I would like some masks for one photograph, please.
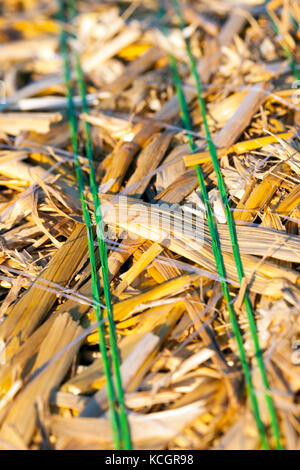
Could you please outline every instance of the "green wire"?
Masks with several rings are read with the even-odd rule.
[[[263,449],[269,449],[269,447],[264,426],[261,419],[258,404],[246,355],[241,334],[238,323],[237,317],[232,304],[232,300],[226,280],[226,271],[218,233],[213,214],[209,201],[203,173],[199,165],[196,165],[195,168],[199,184],[206,210],[206,214],[212,242],[212,248],[218,272],[221,278],[221,285],[228,310],[230,322],[231,322],[233,333],[236,339],[241,363],[245,377],[246,385],[262,445]],[[187,131],[191,131],[192,127],[188,111],[187,103],[184,95],[180,78],[178,71],[176,60],[172,54],[169,58],[182,118],[184,126]],[[188,133],[189,146],[193,152],[196,148],[191,134]],[[164,11],[162,7],[159,14],[160,18],[164,15]],[[166,27],[163,27],[163,33],[167,36],[168,32]]]
[[[106,246],[100,199],[99,197],[95,171],[93,164],[93,150],[89,123],[84,119],[84,127],[86,138],[86,154],[88,158],[89,166],[89,181],[94,205],[96,226],[97,226],[97,240],[99,247],[104,294],[109,328],[109,339],[112,359],[115,377],[116,392],[119,404],[119,414],[124,450],[128,450],[132,449],[130,430],[128,422],[122,385],[121,373],[116,331],[113,316],[109,283],[107,251]],[[82,104],[82,109],[84,113],[88,113],[88,107],[86,97],[86,92],[83,74],[78,54],[75,50],[74,54],[75,60],[75,68]],[[75,1],[68,1],[71,20],[76,13]]]
[[[78,156],[77,135],[77,126],[72,95],[69,57],[68,57],[67,34],[63,27],[60,34],[60,47],[64,62],[64,77],[67,89],[68,111],[72,145],[74,156],[74,161],[76,176],[78,184],[83,215],[87,230],[88,249],[90,259],[91,271],[92,296],[94,303],[94,310],[98,325],[99,347],[102,359],[105,374],[110,416],[116,450],[122,449],[122,430],[116,407],[114,387],[109,360],[106,348],[105,335],[105,331],[103,319],[103,313],[100,307],[100,284],[96,265],[92,225],[87,203],[84,193],[84,179]],[[59,20],[63,23],[65,19],[64,10],[64,1],[60,0]],[[101,248],[99,244],[99,252]]]
[[[217,181],[224,208],[230,235],[233,253],[240,284],[245,276],[239,249],[235,225],[230,208],[225,187],[218,160],[216,148],[212,140],[207,120],[205,102],[202,95],[203,89],[201,81],[197,71],[196,64],[191,48],[189,40],[185,39],[186,48],[190,64],[192,74],[195,80],[198,99],[203,119],[207,143],[214,169],[217,177]],[[265,390],[265,399],[270,417],[272,430],[278,450],[282,448],[280,441],[280,432],[273,401],[269,393],[270,388],[265,367],[257,333],[252,307],[247,288],[244,297],[244,303],[248,319],[250,332],[252,337],[256,357],[262,380]],[[178,0],[172,0],[173,5],[179,20],[181,29],[185,29],[185,23]]]

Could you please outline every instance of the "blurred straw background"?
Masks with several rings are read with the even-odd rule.
[[[186,27],[181,31],[172,3],[164,2],[169,35],[163,36],[157,13],[160,5],[155,1],[77,1],[78,15],[66,25],[57,20],[58,1],[8,0],[0,2],[0,443],[0,449],[113,449],[114,443],[108,412],[106,385],[93,306],[91,272],[85,226],[78,192],[67,112],[68,105],[59,40],[60,28],[66,28],[70,52],[78,52],[87,92],[88,112],[82,112],[80,91],[76,85],[74,62],[71,82],[76,114],[79,161],[87,182],[90,170],[86,153],[84,123],[90,123],[96,176],[105,224],[109,277],[125,401],[134,449],[261,449],[261,444],[245,386],[244,377],[212,249],[212,243],[194,165],[200,163],[218,229],[228,284],[237,316],[263,422],[271,447],[276,447],[250,333],[224,211],[206,143],[205,131],[183,37],[188,38],[203,85],[208,121],[237,230],[238,241],[261,348],[279,424],[282,445],[287,449],[300,449],[300,272],[300,144],[299,140],[300,108],[300,9],[298,0],[274,0],[266,4],[260,0],[181,0]],[[170,52],[175,58],[189,109],[196,152],[191,153],[182,121],[169,61]],[[95,222],[92,193],[85,191],[91,218]],[[95,260],[100,269],[95,223]],[[106,337],[108,327],[104,310]]]

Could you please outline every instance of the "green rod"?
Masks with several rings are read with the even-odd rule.
[[[90,257],[91,273],[92,297],[95,303],[94,310],[98,325],[99,347],[103,363],[104,371],[106,379],[106,383],[109,406],[111,424],[113,432],[115,447],[117,450],[121,449],[121,431],[118,414],[115,404],[115,394],[109,359],[106,348],[105,335],[105,329],[103,321],[103,313],[100,307],[100,284],[96,264],[94,248],[94,241],[92,224],[84,191],[84,179],[78,156],[77,135],[77,126],[73,101],[71,83],[70,65],[69,61],[67,39],[67,33],[62,26],[60,34],[60,48],[63,59],[64,67],[64,77],[67,91],[68,109],[68,115],[74,159],[75,170],[79,191],[84,221],[86,225],[89,257]],[[64,4],[63,0],[60,0],[60,6],[58,18],[62,23],[65,21]]]
[[[189,60],[191,71],[195,81],[198,99],[203,119],[207,143],[211,159],[217,178],[218,186],[222,200],[229,230],[233,253],[240,284],[245,277],[242,261],[240,254],[235,224],[232,215],[228,200],[225,186],[218,160],[216,148],[212,140],[207,120],[206,107],[203,97],[203,87],[197,69],[195,59],[192,52],[189,40],[186,37],[185,41],[187,53]],[[270,417],[272,430],[278,450],[282,448],[280,441],[280,432],[274,405],[270,392],[270,388],[261,350],[251,303],[249,297],[247,287],[244,296],[244,303],[249,324],[249,327],[253,343],[257,362],[265,391],[265,399]],[[172,0],[173,5],[179,20],[181,30],[185,29],[185,24],[181,9],[178,0]]]
[[[113,314],[109,281],[107,252],[103,220],[101,210],[101,206],[96,179],[94,167],[92,161],[93,152],[90,131],[90,127],[88,122],[84,119],[84,126],[86,138],[86,152],[89,163],[89,177],[91,190],[95,211],[95,217],[97,228],[97,241],[99,246],[105,303],[107,312],[107,316],[109,328],[109,338],[111,350],[111,355],[114,369],[116,385],[116,392],[119,404],[119,411],[123,440],[123,446],[126,451],[132,449],[130,430],[128,422],[121,377],[120,362],[117,342],[117,338]],[[86,100],[85,86],[82,75],[78,54],[75,52],[75,64],[82,102],[82,109],[84,113],[88,112]]]
[[[202,196],[205,206],[207,219],[212,241],[212,248],[218,272],[221,278],[221,285],[227,306],[233,333],[237,343],[240,359],[245,378],[247,389],[262,445],[263,449],[269,449],[269,447],[264,426],[260,416],[259,408],[245,351],[237,317],[232,304],[232,300],[226,280],[226,271],[218,233],[212,210],[210,205],[203,173],[200,166],[196,164],[195,168]],[[179,104],[183,124],[187,131],[191,131],[192,127],[189,115],[187,103],[184,95],[176,61],[173,55],[170,55],[169,58]],[[188,133],[189,146],[193,152],[196,148],[192,135]],[[163,25],[163,33],[168,36],[168,29]],[[164,11],[162,7],[160,13],[160,17],[164,16]]]
[[[124,450],[128,450],[132,449],[130,431],[125,404],[120,365],[120,361],[118,349],[116,332],[111,301],[107,252],[101,206],[93,161],[93,149],[89,123],[85,120],[83,120],[85,134],[86,138],[85,143],[89,166],[89,180],[94,207],[95,218],[97,229],[97,240],[99,248],[104,295],[109,328],[109,340],[112,360],[115,376],[115,385],[119,408],[119,416],[122,435],[123,446]],[[88,114],[88,106],[86,96],[86,89],[82,70],[78,53],[74,51],[76,77],[78,82],[82,105],[82,111]],[[76,16],[76,0],[69,0],[68,4],[69,18],[71,20]]]
[[[282,50],[286,57],[289,61],[289,65],[296,79],[300,81],[300,74],[297,68],[296,62],[292,55],[292,54],[286,47],[282,46],[281,45]],[[271,23],[273,29],[276,35],[279,35],[280,32],[277,25],[271,16],[268,11],[267,6],[270,1],[271,0],[266,0],[264,4],[266,11],[268,17]]]

